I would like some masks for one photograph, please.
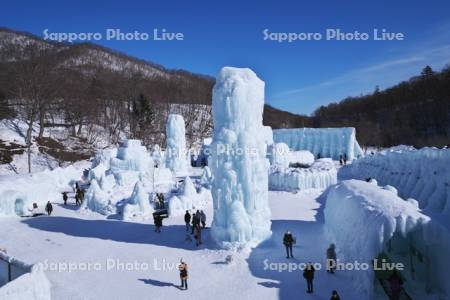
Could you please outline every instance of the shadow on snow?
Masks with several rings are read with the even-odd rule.
[[[202,231],[203,245],[199,247],[195,247],[195,242],[186,242],[186,229],[185,225],[173,225],[163,226],[160,233],[156,233],[154,225],[122,221],[110,220],[90,220],[67,217],[55,216],[56,217],[26,219],[22,222],[35,229],[51,232],[63,233],[67,235],[76,237],[95,238],[105,240],[110,240],[118,242],[155,245],[188,250],[207,249],[217,249],[214,243],[209,236],[209,230]]]

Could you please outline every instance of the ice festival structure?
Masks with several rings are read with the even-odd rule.
[[[174,185],[172,172],[163,166],[155,167],[154,161],[150,154],[140,140],[125,140],[118,148],[100,152],[94,160],[88,176],[90,182],[90,186],[86,193],[82,208],[90,210],[106,215],[118,213],[121,214],[122,219],[129,220],[135,219],[137,220],[151,218],[153,210],[150,200],[150,194],[159,188],[166,190],[170,189]]]
[[[58,168],[54,170],[48,170],[31,174],[25,174],[17,175],[13,178],[5,176],[4,180],[0,180],[0,217],[5,216],[23,216],[32,214],[33,204],[35,202],[38,206],[36,213],[44,213],[45,204],[49,201],[53,202],[61,199],[61,192],[65,190],[71,190],[74,182],[80,179],[80,172],[72,166],[65,168]]]
[[[167,121],[166,128],[167,143],[165,155],[166,163],[166,167],[176,173],[186,173],[189,165],[188,154],[186,148],[185,128],[185,124],[184,120],[182,116],[177,114],[170,114]]]
[[[336,184],[337,180],[337,171],[332,160],[328,158],[319,159],[315,161],[312,153],[308,151],[290,151],[288,146],[284,143],[277,143],[269,146],[269,157],[271,164],[269,174],[269,187],[271,190],[290,191],[295,191],[313,188],[324,189],[331,185]]]
[[[266,157],[267,130],[263,127],[262,120],[264,101],[264,82],[258,78],[252,70],[228,67],[224,67],[218,74],[213,91],[212,109],[214,124],[214,133],[211,147],[210,167],[214,178],[212,189],[214,216],[211,232],[213,239],[223,246],[254,246],[271,236],[270,211],[268,201],[268,173],[269,163]]]
[[[420,208],[439,214],[443,214],[450,219],[450,149],[424,148],[417,150],[413,148],[401,147],[396,147],[391,149],[386,150],[374,155],[369,155],[360,160],[355,161],[352,165],[347,166],[348,170],[344,170],[352,177],[362,179],[372,178],[376,179],[379,183],[384,185],[388,184],[395,187],[402,198],[415,198],[419,203]]]
[[[308,167],[273,168],[272,167],[269,176],[269,187],[271,190],[290,191],[295,191],[314,188],[315,189],[324,189],[332,185],[337,183],[337,171],[332,160],[329,158],[323,158],[317,160]]]
[[[349,161],[363,156],[363,152],[356,139],[356,133],[355,128],[351,127],[346,128],[306,128],[284,129],[279,129],[273,130],[273,139],[275,143],[284,143],[288,145],[291,150],[307,150],[313,153],[317,157],[321,158],[328,157],[338,161],[340,156],[346,154]]]
[[[380,188],[374,179],[369,182],[354,180],[348,180],[340,183],[329,190],[324,211],[325,228],[330,241],[336,244],[338,252],[338,259],[342,262],[357,262],[371,265],[373,260],[378,259],[377,267],[382,269],[381,261],[400,263],[404,265],[404,270],[400,270],[401,275],[404,279],[404,289],[414,294],[413,299],[446,299],[450,294],[450,282],[448,278],[448,270],[450,266],[450,262],[447,257],[450,250],[450,235],[447,227],[420,211],[415,200],[405,201],[397,196],[395,189],[388,187]],[[370,269],[354,272],[354,288],[366,293],[368,299],[372,299],[375,284],[379,283],[373,279],[376,275],[383,284],[386,276],[382,271]]]

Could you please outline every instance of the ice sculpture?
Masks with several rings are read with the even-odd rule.
[[[217,77],[213,92],[212,111],[213,109],[214,132],[210,158],[212,174],[214,178],[212,189],[214,213],[212,228],[212,236],[216,242],[226,247],[231,246],[254,246],[266,239],[271,235],[270,209],[268,203],[268,173],[269,163],[266,157],[267,132],[262,123],[264,100],[264,82],[258,78],[252,70],[227,67],[223,67]]]
[[[86,193],[85,198],[82,204],[81,209],[85,210],[89,209],[89,210],[97,212],[104,215],[108,215],[114,212],[114,209],[109,199],[108,194],[101,189],[96,179],[91,181],[90,186]]]
[[[187,172],[188,166],[187,153],[186,149],[185,128],[185,123],[183,117],[180,115],[174,114],[170,114],[167,121],[166,128],[167,143],[166,152],[166,167],[170,169],[176,173],[183,173]]]
[[[124,206],[122,216],[123,220],[143,219],[147,219],[152,218],[153,208],[150,204],[149,199],[149,194],[145,190],[141,182],[137,181],[132,194]]]
[[[142,144],[140,140],[131,140],[125,140],[122,145],[118,148],[117,153],[117,157],[111,158],[110,162],[110,166],[112,171],[121,170],[126,170],[144,172],[151,172],[154,166],[153,161],[148,152],[146,148]]]

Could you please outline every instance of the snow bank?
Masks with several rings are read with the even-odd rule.
[[[338,160],[340,155],[346,154],[349,161],[364,155],[356,139],[355,128],[351,127],[346,128],[307,128],[285,129],[278,129],[273,131],[273,138],[276,143],[282,142],[287,144],[291,150],[307,150],[313,153],[317,157],[329,157]]]
[[[339,251],[338,257],[341,261],[352,262],[369,263],[383,251],[391,255],[390,251],[395,252],[395,248],[399,248],[398,253],[404,255],[413,247],[422,254],[423,258],[428,264],[428,270],[424,274],[420,274],[420,267],[416,271],[416,279],[426,281],[427,289],[440,293],[448,293],[450,289],[447,272],[450,264],[444,254],[450,250],[448,241],[450,236],[445,229],[420,212],[418,208],[409,202],[402,200],[392,191],[388,189],[382,189],[375,184],[356,180],[345,181],[330,189],[328,195],[324,212],[325,220],[325,227],[331,241],[335,243]],[[364,292],[370,297],[373,291],[374,275],[373,269],[365,271],[360,270],[352,272],[354,277],[355,287]],[[405,268],[409,268],[409,259],[407,255]],[[387,250],[388,245],[392,246],[393,250]],[[429,272],[432,267],[433,272]],[[390,244],[386,243],[391,240]]]
[[[72,183],[81,178],[81,171],[72,166],[65,168],[58,168],[52,171],[48,170],[40,172],[29,174],[5,176],[0,178],[0,216],[23,215],[29,215],[31,211],[33,203],[37,203],[39,208],[40,212],[44,212],[44,207],[47,201],[54,202],[61,199],[61,191],[72,190]]]
[[[49,281],[43,271],[33,268],[31,272],[23,275],[7,284],[0,289],[0,299],[17,300],[51,300],[51,285]]]
[[[397,189],[399,194],[403,198],[413,198],[419,201],[419,207],[435,213],[443,214],[450,217],[450,149],[425,148],[418,150],[411,148],[402,147],[386,150],[374,155],[367,156],[346,167],[352,177],[362,179],[371,178],[375,178],[380,184],[385,185],[389,184]]]
[[[264,82],[260,80],[252,70],[224,67],[218,75],[213,91],[212,109],[214,125],[214,133],[211,148],[210,166],[214,179],[212,187],[214,214],[211,233],[214,240],[223,246],[235,245],[240,246],[248,245],[253,246],[266,239],[271,235],[270,209],[268,203],[268,173],[269,163],[266,157],[266,139],[267,133],[262,123],[262,118],[264,102]]]
[[[138,219],[142,220],[151,218],[153,213],[153,208],[150,204],[149,198],[149,194],[145,190],[141,182],[139,180],[135,186],[132,194],[125,204],[123,208],[122,217],[123,220],[129,220]]]
[[[269,187],[271,190],[294,191],[313,188],[320,189],[324,189],[332,185],[337,183],[337,172],[332,160],[328,158],[324,158],[316,161],[308,168],[289,168],[285,169],[275,168],[271,168],[271,171],[269,175]]]
[[[167,121],[166,128],[167,145],[166,148],[166,167],[176,173],[186,173],[189,165],[189,160],[188,162],[187,155],[185,133],[185,123],[183,117],[180,115],[174,114],[170,114]]]

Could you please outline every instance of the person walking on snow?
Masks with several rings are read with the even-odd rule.
[[[203,211],[202,209],[200,212],[200,219],[202,226],[203,230],[206,226],[206,215]]]
[[[327,249],[326,253],[327,263],[326,261],[327,267],[327,272],[334,274],[336,267],[336,257],[335,246],[334,244],[330,244],[329,248]]]
[[[290,231],[286,231],[283,238],[283,244],[284,244],[286,248],[287,256],[286,258],[293,258],[292,249],[294,242],[294,238]]]
[[[196,241],[196,245],[197,247],[202,244],[201,235],[201,230],[202,230],[200,225],[199,223],[195,226],[194,237]]]
[[[303,277],[306,279],[307,283],[307,293],[313,293],[313,284],[315,268],[314,267],[311,263],[308,263],[303,272]]]
[[[53,210],[53,207],[51,203],[50,202],[49,200],[46,205],[46,208],[45,209],[48,215],[50,216]]]
[[[188,267],[186,263],[181,259],[180,262],[180,264],[178,268],[180,272],[181,285],[181,289],[183,289],[187,290],[188,288],[187,280],[188,278]]]
[[[348,154],[344,153],[344,161],[343,159],[344,165],[346,165],[347,161],[347,155]]]
[[[192,218],[192,229],[191,234],[194,234],[195,229],[198,223],[199,224],[200,224],[200,220],[198,215],[197,213],[193,213]]]
[[[158,215],[155,214],[154,217],[155,232],[160,233],[161,233],[162,221],[162,217]]]
[[[81,205],[82,203],[83,197],[81,189],[77,188],[75,197],[76,203],[76,205]]]
[[[68,205],[67,204],[68,197],[67,192],[63,192],[62,195],[63,197],[64,205]]]
[[[186,212],[184,216],[184,220],[186,225],[186,231],[189,231],[190,227],[191,216],[188,210],[186,210]]]
[[[331,300],[340,300],[340,298],[336,290],[334,290],[332,291],[332,295],[330,299]]]

